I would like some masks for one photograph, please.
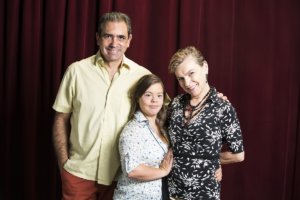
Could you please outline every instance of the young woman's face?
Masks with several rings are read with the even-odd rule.
[[[175,74],[178,81],[181,87],[185,92],[189,93],[192,97],[196,97],[200,95],[202,91],[202,90],[206,84],[207,79],[206,77],[208,73],[208,67],[206,62],[204,62],[202,66],[199,65],[192,56],[189,56],[185,58],[185,59],[175,70]]]
[[[159,83],[155,83],[148,88],[140,98],[138,102],[139,104],[140,109],[146,117],[156,117],[156,116],[162,107],[163,106],[164,98],[163,88],[161,84]]]

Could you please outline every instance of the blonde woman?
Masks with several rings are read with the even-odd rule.
[[[173,167],[168,178],[168,184],[170,195],[173,199],[183,199],[187,200],[192,199],[211,199],[216,200],[220,199],[220,183],[215,177],[215,173],[221,164],[226,164],[244,161],[244,150],[240,124],[233,106],[228,102],[218,97],[216,89],[208,83],[207,79],[208,73],[208,65],[200,51],[194,47],[190,46],[177,51],[170,60],[169,71],[175,75],[180,86],[186,93],[176,96],[169,106],[168,123],[168,132],[173,150],[174,159]],[[220,152],[224,143],[228,146],[229,151]]]

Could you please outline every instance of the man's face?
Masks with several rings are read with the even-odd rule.
[[[99,35],[99,33],[96,34],[97,44],[99,47],[99,49],[103,58],[107,63],[116,62],[121,62],[124,54],[127,49],[130,45],[131,39],[132,39],[132,35],[128,35],[128,30],[125,22],[107,22],[104,26],[101,35]]]

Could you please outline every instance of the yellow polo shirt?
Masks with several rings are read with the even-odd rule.
[[[109,78],[108,71],[98,51],[97,54],[72,64],[68,68],[65,73],[62,81],[55,101],[53,107],[54,111],[65,113],[72,113],[70,121],[71,125],[71,131],[69,141],[69,158],[64,167],[67,171],[76,176],[89,180],[94,180],[101,184],[107,185],[111,184],[115,177],[120,165],[120,160],[118,150],[118,143],[119,135],[123,127],[127,122],[130,109],[130,103],[129,90],[137,81],[142,76],[150,73],[150,71],[132,61],[124,56],[123,61],[119,70],[114,76],[112,82]]]

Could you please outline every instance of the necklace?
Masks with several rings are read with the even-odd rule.
[[[206,104],[206,100],[210,93],[211,93],[211,89],[209,89],[209,90],[198,104],[194,106],[191,105],[190,100],[188,101],[188,105],[185,107],[184,112],[183,111],[185,125],[189,124],[192,119],[199,113],[201,112]]]
[[[164,148],[161,144],[156,137],[154,131],[153,133],[154,129],[154,128],[151,127],[150,122],[148,125],[148,129],[149,129],[151,134],[155,140],[158,145],[160,146],[164,153],[165,154],[166,154],[166,150]]]

